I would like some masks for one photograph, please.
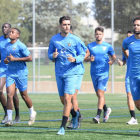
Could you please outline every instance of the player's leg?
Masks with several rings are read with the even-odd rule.
[[[60,90],[59,91],[59,95],[63,96],[62,94],[64,94],[64,102],[63,114],[62,123],[60,129],[57,134],[60,135],[64,135],[65,133],[65,128],[70,112],[72,106],[71,105],[72,94],[74,94],[75,90],[75,82],[77,77],[74,75],[75,76],[71,76],[63,77],[61,80],[63,81],[59,83],[65,82],[63,83],[65,84],[61,85],[63,88],[63,90]],[[75,113],[72,119],[73,119],[73,127],[76,128],[77,128],[78,123],[78,119],[79,113],[74,110],[75,112]],[[60,92],[61,91],[61,92],[64,91],[64,93],[60,93]],[[58,83],[58,79],[57,78],[57,83]],[[57,88],[60,89],[60,88],[61,87]],[[56,84],[58,85],[60,84]]]
[[[1,77],[0,80],[0,101],[4,110],[5,114],[3,120],[1,122],[2,124],[6,122],[8,117],[7,116],[7,104],[5,96],[3,93],[3,89],[6,82],[6,77]]]
[[[34,111],[33,105],[31,100],[27,93],[27,76],[23,76],[25,77],[20,77],[16,78],[16,85],[18,88],[20,92],[22,98],[26,104],[29,110],[30,114],[29,121],[28,120],[28,125],[32,125],[34,122],[37,114],[36,111]]]
[[[14,123],[19,123],[20,122],[19,109],[19,99],[17,93],[17,88],[15,88],[15,93],[13,97],[13,101],[15,109],[15,114],[16,112]]]
[[[12,85],[8,85],[6,81],[6,85],[7,89],[6,87],[7,91],[7,107],[8,121],[6,121],[5,126],[11,126],[13,124],[12,119],[13,105],[13,98],[15,90],[15,84],[14,82],[13,84],[14,80],[9,78],[7,79],[10,79],[12,83],[13,83]]]

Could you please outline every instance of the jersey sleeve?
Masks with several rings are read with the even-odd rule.
[[[115,53],[111,45],[109,45],[109,47],[108,54],[111,55],[111,56],[115,54]]]
[[[127,38],[123,40],[122,46],[124,49],[128,49],[127,40]]]
[[[85,42],[79,41],[77,45],[76,52],[77,50],[77,55],[78,56],[74,57],[76,59],[76,63],[80,63],[83,62],[85,55],[85,47],[86,47],[84,43]]]
[[[55,51],[55,47],[53,43],[53,40],[51,38],[49,45],[48,52],[48,56],[50,60],[54,60],[53,55],[53,54]]]
[[[26,46],[27,45],[21,44],[20,45],[20,51],[23,56],[26,57],[30,55],[30,53]]]

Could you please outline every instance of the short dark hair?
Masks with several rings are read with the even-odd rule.
[[[20,36],[21,32],[18,28],[17,28],[11,28],[17,30],[17,31]]]
[[[4,23],[2,26],[5,24],[8,24],[10,28],[12,27],[10,23]]]
[[[133,34],[133,31],[128,30],[127,33],[128,35],[128,33]]]
[[[70,20],[72,19],[68,16],[64,16],[59,19],[59,24],[63,24],[61,23],[65,20]]]
[[[96,27],[98,28],[95,28],[95,34],[97,30],[98,31],[104,32],[104,28],[100,27]]]
[[[140,20],[140,16],[138,16],[134,18],[133,23],[137,20]]]

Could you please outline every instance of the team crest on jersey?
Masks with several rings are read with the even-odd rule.
[[[13,49],[14,51],[16,48],[16,46],[14,46]]]
[[[106,49],[106,47],[103,47],[104,52]]]
[[[69,41],[68,46],[71,46],[71,43]]]

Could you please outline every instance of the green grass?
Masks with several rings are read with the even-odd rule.
[[[93,124],[92,119],[96,114],[97,102],[97,98],[95,94],[79,94],[78,97],[79,106],[81,110],[81,113],[84,117],[81,128],[77,130],[70,130],[66,129],[66,132],[64,136],[60,136],[56,135],[57,131],[58,131],[61,124],[61,121],[53,121],[54,120],[61,119],[62,117],[62,111],[58,110],[62,110],[63,106],[60,102],[58,94],[29,94],[33,102],[34,107],[37,112],[36,122],[31,126],[28,126],[26,121],[28,121],[29,115],[29,113],[25,113],[25,112],[29,112],[25,104],[19,95],[18,95],[20,99],[20,115],[21,123],[17,124],[15,124],[11,127],[5,127],[4,125],[0,125],[0,139],[5,140],[9,139],[12,140],[16,140],[20,139],[25,140],[31,139],[36,140],[45,140],[43,139],[50,140],[104,140],[133,140],[138,138],[137,136],[139,128],[139,125],[127,125],[126,123],[130,118],[130,116],[129,111],[127,107],[126,96],[125,94],[105,94],[106,102],[107,106],[112,108],[112,111],[110,119],[105,123],[102,122],[102,117],[100,120],[100,124]],[[1,105],[0,107],[0,120],[2,120],[3,116],[3,110]],[[139,113],[136,108],[136,114],[138,115]],[[138,116],[137,115],[138,122],[140,117]],[[55,111],[53,112],[47,112],[49,111]],[[14,115],[13,113],[13,117],[14,119]],[[51,120],[51,121],[47,121],[47,120]]]
[[[54,69],[55,69],[54,63],[50,61],[48,65],[45,65],[44,62],[46,60],[42,59],[41,58],[40,72],[40,76],[45,76],[43,77],[41,77],[40,80],[43,81],[55,81],[55,73]],[[115,65],[114,66],[114,81],[124,81],[125,77],[125,66],[119,67],[121,66]],[[84,62],[85,72],[83,77],[83,81],[91,81],[90,70],[90,63],[88,63]],[[30,82],[32,79],[33,73],[32,62],[28,62],[27,64],[29,72],[28,78]],[[36,59],[35,71],[36,75],[36,81],[38,81],[39,70],[38,65],[38,60]],[[109,81],[111,81],[111,75],[112,69],[110,66],[109,78],[110,76]],[[44,77],[46,76],[50,76],[48,77]]]

